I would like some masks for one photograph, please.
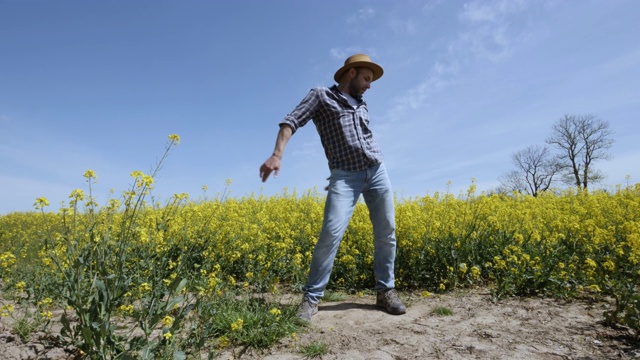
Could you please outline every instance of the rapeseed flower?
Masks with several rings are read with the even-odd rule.
[[[16,262],[16,258],[14,254],[9,252],[5,252],[5,253],[0,254],[0,267],[5,268],[7,268],[11,266]]]
[[[614,262],[610,259],[609,259],[603,263],[603,269],[610,272],[614,272],[616,267]]]
[[[236,321],[231,324],[231,331],[238,331],[242,329],[243,325],[243,320],[239,318]]]
[[[72,199],[71,201],[75,203],[75,202],[82,201],[85,199],[85,194],[83,190],[81,189],[74,189],[68,197]]]
[[[0,317],[8,317],[12,315],[15,310],[15,306],[12,304],[6,304],[1,307],[0,308]]]
[[[466,263],[463,263],[459,264],[459,272],[464,275],[465,273],[466,275],[467,269],[468,271]]]
[[[471,267],[471,274],[474,280],[476,280],[480,279],[481,274],[481,270],[476,266],[472,266],[474,267]]]
[[[218,338],[218,343],[217,345],[218,349],[222,349],[228,346],[229,345],[229,341],[228,337],[224,336],[222,336]]]
[[[592,284],[587,287],[588,290],[594,292],[598,293],[601,292],[600,286],[596,284]]]
[[[271,314],[276,316],[281,315],[281,311],[277,308],[272,308],[269,312],[270,314],[271,312]]]
[[[174,318],[168,315],[162,319],[162,322],[163,326],[167,327],[171,327],[173,325],[174,319]]]
[[[83,176],[89,180],[87,181],[96,180],[97,178],[96,173],[92,170],[86,170]]]
[[[597,268],[597,264],[593,259],[589,258],[588,257],[585,261],[584,266],[585,274],[586,272],[587,276],[592,277],[594,274]]]
[[[50,203],[46,197],[38,197],[33,205],[36,210],[44,209],[42,208],[49,206]]]
[[[121,313],[129,314],[129,315],[133,313],[134,307],[134,306],[130,304],[128,305],[121,305],[118,309],[118,311],[123,312]]]
[[[53,301],[50,297],[46,297],[37,303],[37,306],[42,307],[46,307],[50,306],[53,302]]]
[[[40,316],[47,320],[51,320],[53,316],[53,313],[51,311],[47,310],[44,310],[40,312]]]

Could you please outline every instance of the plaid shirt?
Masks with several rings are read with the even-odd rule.
[[[313,88],[294,110],[284,118],[280,125],[286,124],[290,126],[294,133],[312,119],[318,131],[329,165],[329,169],[339,169],[349,171],[359,171],[367,169],[383,162],[383,154],[374,139],[369,126],[368,108],[365,102],[361,100],[356,108],[350,105],[335,85],[330,88]]]

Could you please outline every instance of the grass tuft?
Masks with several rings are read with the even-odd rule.
[[[326,343],[320,342],[314,342],[300,347],[300,352],[307,358],[318,358],[329,353],[330,348]]]
[[[431,314],[441,316],[449,316],[453,315],[453,311],[451,309],[444,307],[435,307],[431,312]]]

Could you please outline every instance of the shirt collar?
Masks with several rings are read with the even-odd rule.
[[[345,98],[343,96],[343,93],[339,90],[337,85],[333,85],[330,89],[337,95],[341,98]],[[359,105],[363,103],[364,101],[361,95],[360,97],[355,98],[358,102]],[[347,100],[345,99],[344,99],[345,101]]]

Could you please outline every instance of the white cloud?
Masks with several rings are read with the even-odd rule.
[[[428,1],[422,8],[422,12],[426,14],[431,12],[435,10],[437,7],[446,2],[445,0],[431,0],[433,1]]]
[[[340,65],[342,65],[346,59],[350,56],[355,54],[362,53],[366,54],[371,57],[374,62],[376,60],[374,59],[377,55],[377,49],[373,48],[349,47],[344,48],[334,48],[330,49],[330,56],[334,59],[340,61]]]
[[[359,24],[369,19],[374,17],[376,12],[373,8],[367,7],[368,8],[363,8],[358,10],[355,14],[352,15],[347,18],[347,23],[351,25],[358,24]]]
[[[465,4],[458,16],[463,27],[451,41],[443,46],[426,77],[397,97],[388,114],[388,118],[392,122],[403,117],[407,109],[415,110],[425,106],[431,96],[443,90],[456,81],[457,76],[465,69],[470,67],[474,63],[481,60],[487,60],[491,62],[500,62],[509,58],[514,51],[513,44],[516,40],[530,38],[526,28],[522,29],[514,29],[509,21],[509,16],[515,16],[527,9],[525,1],[502,0],[504,1],[484,2],[477,1]]]
[[[348,48],[334,48],[330,49],[330,55],[333,59],[338,60],[344,61],[347,57],[354,53],[360,51],[356,48],[350,47]]]
[[[387,116],[390,122],[394,122],[404,118],[407,110],[416,110],[422,108],[427,102],[430,96],[435,93],[440,91],[451,84],[452,80],[445,79],[441,74],[434,74],[434,75],[418,84],[405,92],[394,100],[394,104],[387,114]]]
[[[522,11],[527,6],[524,0],[501,0],[492,2],[486,1],[475,1],[465,4],[459,15],[460,19],[471,24],[478,23],[499,23],[504,21],[504,17],[510,14]]]
[[[389,26],[393,32],[400,34],[417,35],[418,26],[416,22],[411,19],[400,19],[394,18],[389,21]]]
[[[319,138],[312,138],[309,133],[305,135],[300,144],[295,145],[291,155],[294,157],[302,159],[319,158],[324,158],[324,154],[322,148]],[[295,134],[299,137],[302,137],[302,134]],[[310,133],[314,129],[308,129]]]
[[[458,39],[450,45],[450,49],[454,54],[461,53],[476,59],[488,60],[492,62],[501,62],[512,55],[514,43],[519,40],[530,38],[526,28],[522,29],[515,28],[514,24],[527,24],[527,21],[512,21],[526,11],[529,4],[521,0],[501,0],[492,2],[478,1],[465,4],[459,15],[460,22],[469,29],[460,33]]]
[[[443,75],[450,74],[454,75],[458,72],[459,68],[459,64],[454,60],[447,63],[439,62],[441,61],[436,61],[434,65],[432,67],[432,71],[433,73],[441,76]]]
[[[488,60],[492,62],[499,62],[508,58],[512,53],[511,44],[512,42],[508,35],[509,29],[504,25],[490,27],[480,27],[468,32],[461,33],[458,42],[454,43],[450,49],[456,53],[468,53],[470,59],[481,59]]]

